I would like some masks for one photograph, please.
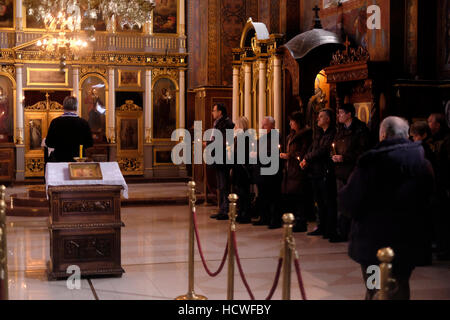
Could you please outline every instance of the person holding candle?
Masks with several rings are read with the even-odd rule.
[[[291,114],[289,123],[291,131],[287,138],[287,144],[286,153],[280,153],[280,157],[284,162],[283,178],[281,186],[282,200],[282,204],[284,205],[283,212],[292,212],[295,217],[295,224],[293,230],[295,232],[307,232],[308,192],[311,189],[309,177],[305,171],[301,169],[300,164],[307,153],[312,141],[312,132],[311,128],[302,126],[304,123],[303,114],[298,111]]]
[[[327,239],[335,235],[337,225],[336,192],[336,186],[333,163],[330,157],[330,150],[333,154],[332,143],[336,133],[334,113],[331,109],[323,109],[318,113],[317,120],[317,127],[312,145],[303,159],[300,164],[301,168],[307,171],[311,179],[314,199],[317,205],[318,217],[318,225],[316,229],[308,234],[312,236],[321,235]]]
[[[335,171],[337,188],[338,192],[346,185],[347,181],[355,166],[360,155],[370,148],[370,134],[366,124],[355,117],[355,108],[353,104],[348,103],[339,106],[337,115],[338,121],[338,129],[333,142],[335,153],[331,158],[335,166]],[[350,219],[345,216],[342,212],[338,211],[338,223],[337,236],[330,238],[329,242],[343,242],[347,241],[350,228]]]
[[[90,127],[87,121],[78,116],[77,111],[78,102],[76,98],[72,96],[67,96],[63,102],[64,114],[57,118],[53,119],[50,124],[45,142],[46,146],[55,149],[50,155],[48,161],[51,162],[73,162],[75,157],[80,156],[85,150],[93,145],[93,140]]]

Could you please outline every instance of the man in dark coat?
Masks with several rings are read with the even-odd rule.
[[[272,164],[262,164],[260,157],[258,155],[258,163],[256,173],[256,182],[258,190],[258,196],[256,202],[257,211],[259,215],[260,219],[252,224],[257,225],[267,225],[271,229],[275,229],[281,227],[281,216],[278,207],[280,194],[281,174],[282,170],[279,168],[276,174],[272,175],[261,175],[261,168],[270,167]],[[261,148],[266,148],[267,156],[271,159],[272,155],[272,132],[275,128],[275,121],[273,117],[268,116],[263,119],[262,125],[262,129],[267,130],[266,134],[262,135],[258,141],[258,151]],[[273,156],[279,157],[279,148],[276,148],[277,154]]]
[[[338,129],[332,145],[332,150],[333,154],[332,159],[335,164],[335,171],[337,188],[338,192],[344,187],[352,171],[356,164],[358,158],[361,154],[369,149],[370,137],[369,131],[366,125],[361,121],[355,117],[355,109],[353,104],[344,104],[338,107]],[[338,225],[337,236],[331,236],[329,242],[338,242],[347,241],[350,228],[350,221],[340,212],[338,212]]]
[[[55,149],[49,157],[49,162],[73,162],[75,157],[79,156],[80,145],[83,145],[83,154],[85,154],[85,150],[93,145],[93,140],[91,131],[88,122],[78,116],[76,112],[78,103],[76,98],[72,96],[67,96],[63,102],[64,114],[52,121],[49,127],[47,136],[45,140],[46,147],[53,148]]]
[[[339,205],[344,212],[349,215],[352,219],[349,247],[349,256],[361,265],[363,276],[366,283],[368,277],[367,268],[372,265],[378,265],[377,252],[380,248],[391,247],[395,255],[393,262],[393,275],[397,282],[397,288],[392,299],[409,299],[409,278],[416,264],[416,257],[423,246],[421,242],[423,237],[418,237],[425,214],[433,184],[434,177],[431,165],[424,157],[424,151],[421,145],[408,140],[408,123],[403,119],[396,117],[388,117],[380,124],[380,143],[373,149],[367,152],[360,157],[356,168],[350,177],[348,183],[339,193]],[[366,299],[371,299],[377,293],[375,289],[367,289]]]
[[[283,199],[284,208],[283,212],[290,212],[294,214],[295,218],[295,224],[293,228],[294,232],[307,232],[307,219],[308,201],[311,201],[307,196],[308,192],[311,188],[309,177],[305,171],[301,169],[300,164],[312,142],[312,132],[311,128],[307,127],[302,128],[303,118],[301,112],[294,112],[290,118],[290,124],[291,132],[287,138],[287,144],[286,153],[280,153],[280,158],[285,160],[281,188]]]
[[[333,119],[334,119],[332,109],[322,109],[319,113],[317,119],[317,128],[312,145],[300,164],[302,169],[307,170],[311,179],[313,189],[314,199],[317,205],[318,211],[318,227],[313,231],[308,233],[308,235],[323,235],[324,238],[329,238],[335,235],[337,224],[336,191],[336,182],[334,172],[333,163],[331,159],[331,146],[336,133],[336,130]]]
[[[234,124],[227,115],[226,107],[222,103],[218,103],[213,106],[212,113],[214,123],[213,128],[218,130],[222,134],[223,140],[223,164],[213,164],[216,171],[217,188],[219,192],[219,212],[210,216],[211,218],[219,220],[228,220],[228,215],[229,203],[228,196],[230,192],[231,185],[230,184],[230,167],[226,163],[226,157],[227,153],[226,144],[226,129],[234,129]],[[213,142],[215,138],[214,135],[209,143]]]

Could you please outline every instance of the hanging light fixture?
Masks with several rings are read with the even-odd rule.
[[[151,23],[152,12],[155,7],[155,0],[23,0],[23,3],[27,10],[27,14],[35,18],[37,22],[42,22],[46,28],[47,34],[40,40],[36,43],[41,50],[47,54],[58,55],[61,61],[61,68],[65,68],[65,60],[70,56],[79,56],[84,48],[88,47],[88,43],[84,38],[86,37],[89,42],[95,42],[95,24],[100,13],[107,24],[114,24],[118,21],[121,28],[127,28],[132,29],[135,27],[140,28],[146,23]],[[81,35],[82,27],[85,32],[85,36]]]

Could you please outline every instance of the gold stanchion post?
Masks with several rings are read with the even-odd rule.
[[[227,300],[234,300],[234,267],[235,251],[233,239],[232,234],[236,229],[237,206],[238,196],[235,194],[230,194],[228,198],[229,200],[229,221],[228,244],[228,273],[227,296]]]
[[[391,296],[391,292],[395,284],[395,280],[392,277],[392,265],[391,263],[394,257],[394,251],[389,247],[385,248],[379,249],[377,253],[377,257],[380,261],[380,289],[377,294],[376,298],[379,300],[390,300]]]
[[[282,218],[284,223],[284,230],[283,241],[284,245],[283,254],[283,281],[282,296],[282,300],[290,300],[291,280],[292,249],[291,247],[292,235],[292,230],[295,219],[294,215],[291,213],[285,213]]]
[[[195,182],[191,180],[188,184],[189,209],[189,248],[188,267],[189,269],[188,292],[186,295],[178,296],[175,300],[208,300],[205,296],[195,294],[194,289],[194,235],[194,227],[193,212],[195,212],[196,197],[195,192]]]
[[[7,249],[6,236],[7,238],[6,229],[6,211],[5,194],[6,188],[3,184],[0,188],[0,300],[8,300],[8,281],[7,258]]]

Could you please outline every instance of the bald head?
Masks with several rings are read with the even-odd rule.
[[[391,139],[400,138],[408,139],[409,134],[409,127],[408,122],[404,119],[399,117],[392,116],[385,118],[382,122],[380,126],[380,141]]]

